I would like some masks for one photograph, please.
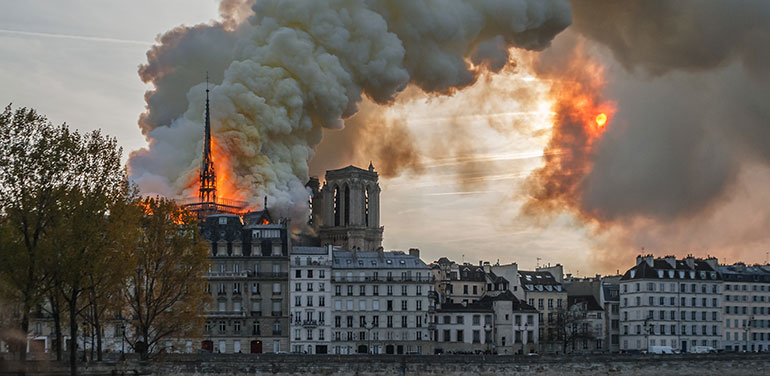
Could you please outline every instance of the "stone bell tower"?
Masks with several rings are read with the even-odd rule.
[[[342,247],[350,250],[373,251],[381,247],[383,230],[379,222],[380,207],[379,203],[380,189],[378,182],[378,174],[370,162],[368,171],[351,165],[342,169],[326,171],[326,183],[320,190],[314,192],[312,206],[312,223],[318,234],[322,245],[329,244]]]

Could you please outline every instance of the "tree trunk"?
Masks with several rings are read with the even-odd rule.
[[[70,352],[69,356],[70,370],[70,376],[77,376],[77,351],[78,347],[77,342],[77,329],[76,298],[74,297],[69,303],[69,310],[70,318],[69,316],[70,326]],[[84,351],[85,354],[85,348]]]
[[[56,360],[61,362],[62,358],[62,334],[61,319],[61,315],[60,311],[57,307],[52,309],[52,314],[54,321],[55,343]]]
[[[25,308],[22,315],[21,326],[21,331],[23,335],[23,338],[18,340],[16,346],[19,356],[20,360],[25,361],[27,357],[27,339],[29,331],[29,312],[30,310],[25,303]]]
[[[94,329],[96,334],[97,358],[98,362],[103,360],[102,345],[102,330],[98,315],[95,312],[94,317]]]

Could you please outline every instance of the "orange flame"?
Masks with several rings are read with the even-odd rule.
[[[536,215],[546,213],[553,213],[566,209],[576,212],[583,219],[592,219],[592,215],[581,210],[580,203],[584,178],[590,173],[592,166],[592,157],[595,146],[609,126],[615,110],[615,104],[602,96],[602,91],[605,85],[604,70],[600,63],[590,56],[586,55],[582,43],[578,43],[566,61],[568,66],[541,74],[541,77],[553,83],[549,95],[552,101],[553,123],[551,138],[544,152],[544,165],[532,172],[526,183],[526,188],[530,195],[522,210],[525,214]]]

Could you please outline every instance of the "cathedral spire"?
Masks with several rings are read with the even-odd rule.
[[[209,99],[208,76],[208,71],[206,74],[206,101],[205,108],[204,143],[203,154],[200,175],[200,181],[199,198],[201,202],[210,203],[216,203],[216,178],[211,150],[211,135],[210,114]]]

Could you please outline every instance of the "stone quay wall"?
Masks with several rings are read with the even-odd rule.
[[[422,356],[356,355],[335,356],[331,355],[277,355],[225,354],[169,355],[151,362],[141,362],[137,360],[94,362],[80,365],[80,375],[170,375],[197,376],[230,375],[280,375],[341,375],[348,376],[419,375],[434,376],[505,375],[612,375],[650,376],[671,375],[744,375],[767,374],[770,370],[770,354],[749,354],[723,353],[698,355],[595,355],[550,357],[459,355]],[[24,363],[8,360],[0,361],[0,375],[48,375],[69,374],[65,364],[48,361],[29,361]]]

